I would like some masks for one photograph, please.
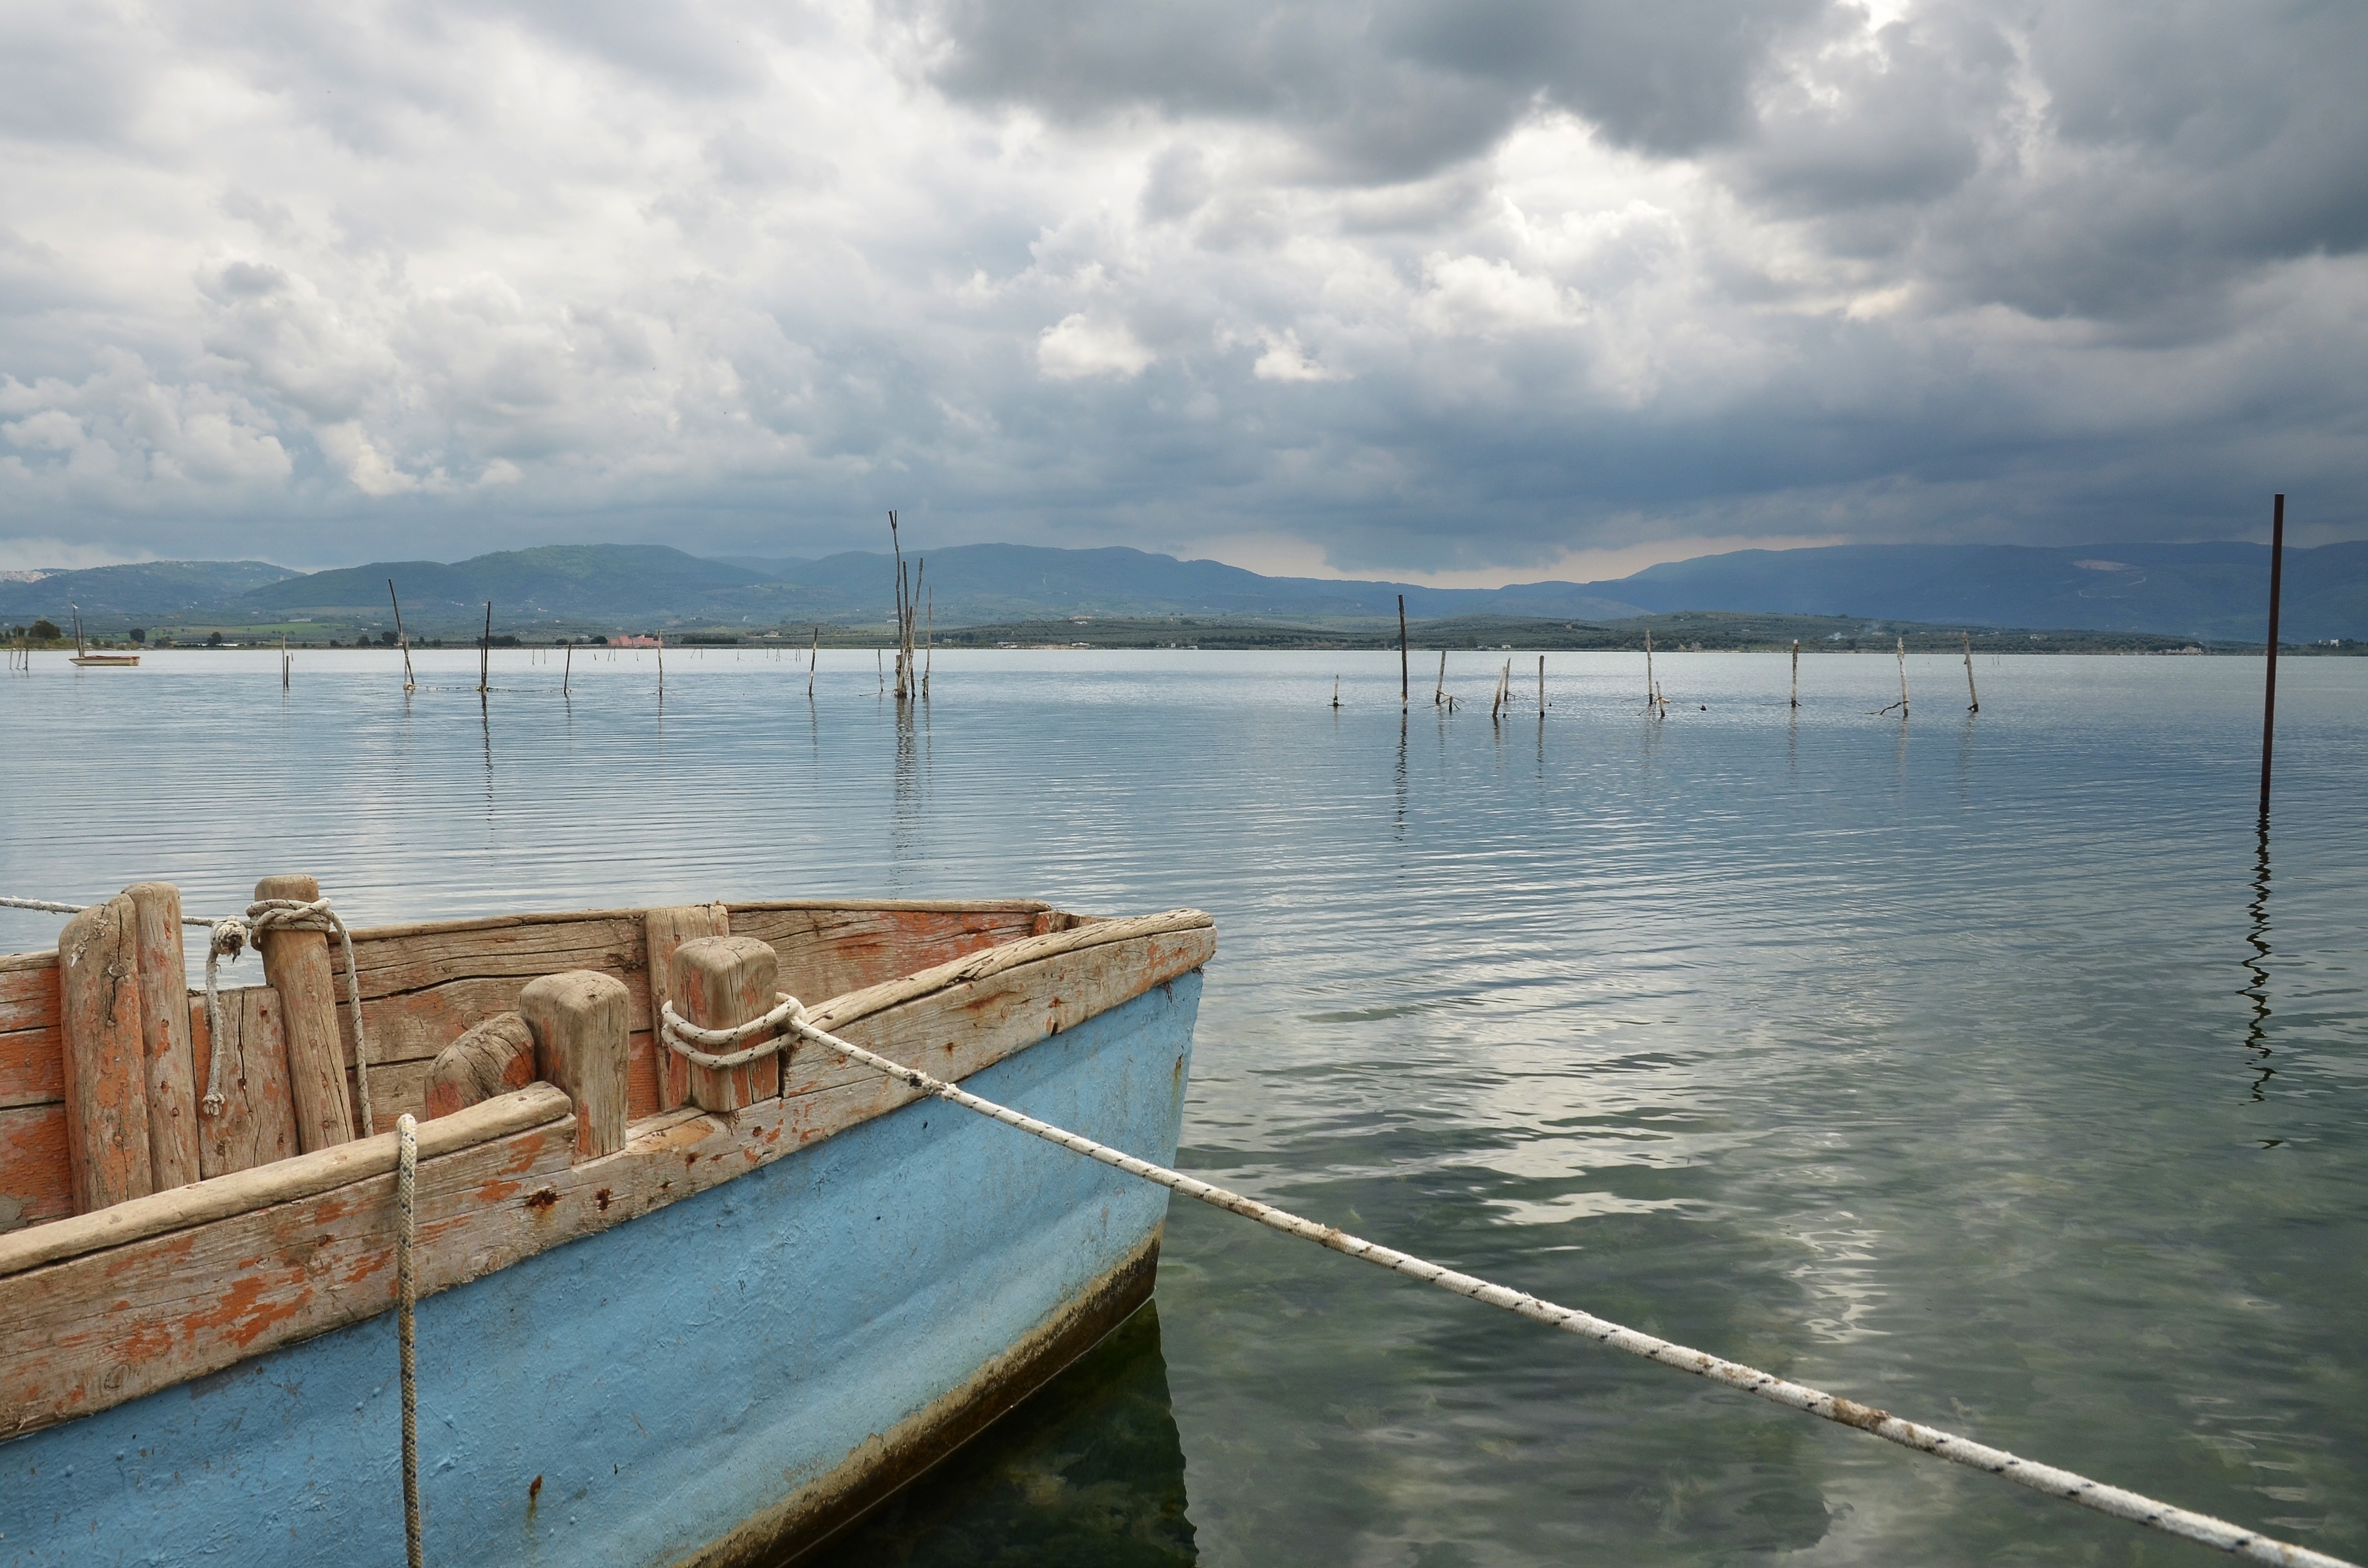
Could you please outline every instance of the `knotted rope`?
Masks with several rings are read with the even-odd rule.
[[[259,901],[249,905],[245,915],[221,917],[182,915],[180,924],[210,929],[204,993],[211,1051],[207,1089],[199,1104],[202,1114],[219,1118],[227,1103],[222,1085],[224,1051],[218,994],[218,964],[224,956],[233,960],[264,932],[274,929],[335,932],[340,940],[347,972],[348,997],[356,1031],[357,1085],[359,1092],[361,1132],[366,1137],[375,1127],[368,1070],[370,1065],[354,950],[349,933],[326,897],[309,902],[281,899]],[[69,915],[83,913],[86,907],[49,901],[0,896],[0,906]],[[243,1040],[239,1044],[240,1074],[245,1070]]]
[[[407,1113],[399,1117],[396,1130],[398,1141],[396,1263],[397,1267],[402,1463],[408,1568],[423,1568],[423,1534],[418,1470],[416,1370],[416,1283],[414,1256],[416,1234],[416,1198],[417,1151],[415,1119]]]
[[[268,930],[334,932],[341,943],[356,1038],[356,1074],[362,1135],[367,1136],[375,1126],[368,1069],[370,1064],[357,967],[350,933],[327,897],[308,901],[283,899],[260,900],[249,905],[245,914],[210,921],[184,921],[211,926],[206,963],[205,994],[210,1035],[213,1043],[206,1092],[199,1108],[208,1116],[221,1116],[226,1103],[222,1085],[224,1052],[218,994],[218,962],[227,955],[233,961]],[[245,1072],[242,1040],[240,1072]]]
[[[913,1087],[1142,1179],[1288,1234],[1555,1328],[1978,1471],[2004,1477],[2026,1487],[2247,1559],[2284,1568],[2357,1568],[2341,1559],[2279,1541],[2229,1522],[2178,1507],[1918,1423],[1405,1254],[1145,1161],[987,1100],[922,1072],[872,1053],[809,1023],[796,998],[780,993],[778,1006],[760,1017],[727,1029],[702,1029],[682,1020],[668,1003],[662,1009],[661,1037],[671,1051],[704,1067],[730,1067],[780,1050],[796,1036]],[[736,1046],[761,1034],[772,1038],[726,1055],[709,1055],[700,1046]]]

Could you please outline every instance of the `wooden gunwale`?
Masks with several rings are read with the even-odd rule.
[[[381,1135],[0,1238],[0,1439],[91,1413],[388,1310],[393,1303],[392,1136]],[[687,1199],[921,1097],[918,1091],[803,1042],[783,1060],[783,1095],[722,1116],[688,1108],[635,1120],[620,1153],[571,1165],[575,1123],[560,1091],[542,1084],[421,1127],[422,1142],[464,1117],[473,1142],[422,1162],[419,1209],[424,1296]],[[960,1079],[1203,965],[1215,950],[1213,922],[1199,911],[1176,911],[1025,937],[837,997],[809,1013],[819,1026],[947,1078]]]
[[[630,1018],[628,1113],[643,1117],[672,1105],[660,1087],[643,927],[645,908],[504,914],[359,927],[353,933],[369,1039],[376,1126],[358,1132],[388,1132],[401,1111],[424,1111],[429,1069],[438,1051],[483,1017],[515,1009],[522,986],[541,975],[579,968],[609,973],[627,984]],[[1091,922],[1037,900],[784,899],[723,905],[734,931],[772,942],[781,956],[783,983],[811,1000],[856,990],[882,978],[909,973],[931,960]],[[56,954],[0,955],[0,1234],[72,1214],[75,1208],[66,1175],[49,1168],[64,1154],[63,1031]],[[341,971],[336,988],[337,1028],[349,1083],[355,1073],[355,1028]],[[233,990],[244,971],[232,967],[222,978]]]
[[[0,1237],[0,1280],[63,1259],[209,1223],[392,1173],[397,1165],[396,1135],[389,1132],[170,1189]],[[573,1113],[569,1096],[551,1085],[539,1084],[481,1102],[450,1117],[420,1124],[417,1134],[419,1158],[426,1161],[565,1119]]]
[[[380,942],[413,937],[594,921],[640,921],[647,907],[621,907],[559,912],[514,914],[403,923],[351,929],[358,947],[366,940]],[[731,912],[786,911],[958,914],[1045,913],[1053,906],[1039,900],[891,900],[828,899],[738,902],[722,901]]]

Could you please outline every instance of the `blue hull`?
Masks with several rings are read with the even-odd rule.
[[[751,1561],[809,1542],[1015,1400],[1133,1304],[1147,1285],[1166,1208],[1165,1191],[935,1100],[870,1120],[707,1192],[425,1300],[419,1312],[421,1448],[429,1563],[649,1565]],[[403,1561],[393,1322],[390,1313],[263,1355],[236,1369],[0,1444],[0,1564],[370,1564]],[[1009,1057],[966,1081],[973,1091],[1163,1164],[1173,1160],[1201,976],[1194,971]]]

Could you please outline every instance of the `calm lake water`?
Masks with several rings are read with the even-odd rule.
[[[2292,660],[2282,669],[2278,801],[2265,861],[2255,830],[2260,665],[2220,658],[1981,659],[1982,711],[1967,717],[1961,662],[1912,657],[1913,717],[1870,715],[1898,694],[1891,658],[1805,657],[1796,716],[1778,655],[1662,654],[1670,714],[1645,717],[1640,656],[1552,654],[1541,721],[1533,654],[1452,654],[1452,716],[1432,707],[1433,653],[1402,722],[1394,655],[1044,653],[948,653],[928,709],[902,723],[861,653],[825,658],[810,707],[802,661],[725,650],[668,656],[662,709],[649,653],[577,662],[569,701],[544,654],[503,651],[482,717],[472,653],[424,655],[424,689],[406,703],[393,654],[301,653],[284,696],[275,653],[160,653],[137,671],[71,672],[53,655],[0,684],[0,892],[81,902],[151,876],[179,881],[193,912],[239,909],[259,873],[312,870],[358,922],[719,897],[1034,895],[1097,914],[1198,905],[1218,917],[1179,1161],[1186,1169],[1432,1258],[1988,1441],[2349,1556],[2368,1548],[2368,1027],[2363,1020],[2368,660]],[[1178,1200],[1149,1313],[848,1546],[842,1563],[1493,1565],[1543,1563],[2205,1563],[2211,1555],[1512,1319]],[[53,944],[56,918],[0,911],[0,950]],[[1517,710],[1492,724],[1487,691],[1510,655]]]

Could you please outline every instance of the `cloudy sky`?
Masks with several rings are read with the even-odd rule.
[[[0,9],[0,566],[254,555],[303,567],[594,539],[785,555],[878,545],[892,506],[923,542],[1128,543],[1276,569],[1479,582],[1602,574],[1742,543],[1979,539],[2038,542],[2260,536],[2271,489],[2289,491],[2302,540],[2368,535],[2368,13],[2356,0],[479,0],[92,2]]]

